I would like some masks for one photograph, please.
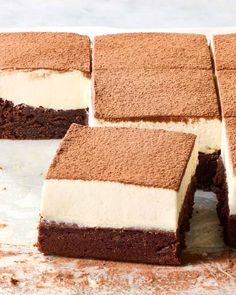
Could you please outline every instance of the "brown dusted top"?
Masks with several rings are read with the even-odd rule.
[[[221,70],[230,69],[236,70],[236,34],[225,34],[223,35],[217,35],[213,37],[213,47],[214,57],[216,68],[217,70]]]
[[[188,161],[191,155],[195,140],[195,135],[175,132],[169,132],[162,130],[153,130],[130,128],[114,128],[116,127],[95,128],[83,127],[79,125],[73,124],[67,133],[51,165],[47,175],[47,179],[71,179],[107,181],[111,181],[144,186],[166,188],[175,190],[179,189]]]
[[[90,73],[91,63],[91,49],[89,37],[73,33],[34,32],[22,32],[20,33],[0,33],[0,70],[9,69],[17,70],[20,69],[47,69],[63,71],[72,70],[81,70],[79,71]]]
[[[218,71],[217,74],[218,85],[219,87],[220,100],[222,112],[223,117],[229,117],[236,116],[236,70],[225,70],[223,71]]]
[[[228,140],[230,156],[233,168],[233,174],[236,175],[236,117],[233,117],[229,118],[224,118],[226,130]]]
[[[93,72],[94,86],[93,101],[95,118],[112,121],[139,120],[161,121],[179,120],[185,118],[216,118],[220,117],[217,97],[212,72],[211,70],[160,70],[151,69],[147,70],[125,70],[96,70]]]
[[[194,34],[172,33],[128,33],[124,34],[118,34],[99,36],[95,37],[94,42],[94,69],[128,69],[143,68],[170,69],[174,68],[193,69],[211,69],[212,67],[209,48],[206,37],[204,35]]]

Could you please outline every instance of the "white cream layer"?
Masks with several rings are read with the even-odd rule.
[[[124,127],[136,127],[152,129],[163,129],[169,131],[183,132],[188,133],[192,133],[196,135],[198,141],[199,151],[203,153],[209,154],[214,152],[220,150],[221,144],[221,121],[218,119],[209,119],[209,120],[201,118],[197,120],[190,120],[186,123],[184,122],[151,122],[141,121],[133,122],[135,121],[121,122],[114,122],[94,119],[93,125],[97,127],[102,127],[106,126],[111,127],[111,126]]]
[[[230,152],[229,143],[228,139],[227,132],[224,120],[222,122],[222,139],[221,154],[223,162],[225,167],[226,173],[226,178],[228,189],[228,201],[229,205],[230,215],[235,215],[236,213],[236,175],[234,175],[233,170],[232,162]]]
[[[168,189],[148,187],[113,182],[72,180],[59,180],[53,179],[45,180],[42,193],[41,216],[46,220],[59,222],[74,223],[82,227],[125,228],[157,229],[169,231],[176,231],[178,224],[178,219],[187,189],[195,172],[198,161],[198,149],[196,144],[194,148],[181,183],[180,189],[176,191]]]
[[[0,71],[0,97],[6,100],[12,101],[14,105],[25,104],[33,107],[37,107],[41,106],[45,108],[50,108],[58,110],[68,110],[88,108],[91,95],[91,90],[90,79],[84,76],[82,72],[78,70],[63,72],[41,69],[39,70],[6,70]]]

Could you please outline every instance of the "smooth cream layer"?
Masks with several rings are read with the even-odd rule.
[[[41,69],[39,70],[8,70],[0,71],[0,97],[6,100],[12,101],[14,105],[25,104],[33,107],[37,107],[41,106],[45,108],[50,108],[58,110],[66,110],[81,109],[88,108],[91,95],[91,88],[90,81],[82,72],[78,70],[63,72]]]
[[[235,215],[236,213],[236,175],[234,175],[233,170],[232,162],[230,152],[229,144],[225,123],[223,119],[222,124],[222,139],[221,154],[223,162],[225,167],[226,173],[226,178],[228,189],[228,201],[229,205],[230,215]]]
[[[124,228],[157,229],[169,231],[176,231],[178,224],[178,219],[187,189],[195,172],[198,161],[198,149],[196,144],[184,174],[179,191],[167,189],[140,186],[115,182],[72,180],[59,180],[53,179],[45,180],[42,193],[41,215],[44,219],[57,222],[74,223],[82,227]]]
[[[114,126],[121,127],[135,127],[153,129],[163,129],[169,131],[183,132],[188,133],[194,133],[197,137],[199,149],[200,152],[208,154],[213,153],[216,151],[220,150],[221,144],[221,121],[218,119],[205,119],[201,118],[197,120],[192,120],[190,119],[187,123],[183,122],[154,122],[140,121],[116,122],[100,120],[94,118],[94,122],[93,123],[95,127],[102,127],[106,126],[110,127]]]

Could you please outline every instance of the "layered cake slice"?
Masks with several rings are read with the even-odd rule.
[[[23,33],[0,33],[0,138],[13,139],[29,139],[62,138],[73,121],[82,124],[87,124],[88,116],[87,109],[89,105],[90,91],[91,55],[90,41],[88,37],[72,33],[51,33],[27,32]]]
[[[234,70],[223,70],[217,71],[216,76],[217,76],[218,86],[220,97],[220,101],[222,113],[222,117],[236,117],[236,69]]]
[[[236,70],[224,70],[217,70],[217,76],[223,120],[222,118],[222,137],[221,152],[222,156],[219,160],[217,174],[215,180],[216,193],[219,201],[217,209],[221,222],[224,227],[224,235],[226,243],[231,246],[236,247],[236,94]],[[220,63],[218,63],[218,67],[220,67]],[[235,40],[235,46],[236,44],[236,38]]]
[[[219,153],[221,141],[221,120],[218,102],[213,76],[211,70],[155,69],[138,69],[134,70],[95,70],[93,73],[93,97],[94,119],[94,126],[113,126],[151,128],[194,133],[197,137],[199,148],[199,166],[197,170],[198,180],[198,186],[201,188],[210,188],[212,183],[212,179],[216,171],[216,163]]]
[[[222,141],[221,154],[222,156],[219,160],[217,172],[215,179],[216,192],[218,199],[218,204],[217,209],[219,217],[224,228],[224,235],[225,241],[229,246],[236,247],[236,117],[229,118],[224,118],[223,121]]]
[[[164,69],[168,68],[201,69],[211,69],[212,67],[211,58],[206,37],[204,35],[194,34],[172,33],[127,33],[125,34],[116,34],[100,36],[96,36],[94,40],[94,62],[93,66],[95,70],[102,69],[115,69],[138,69],[142,68],[147,69]]]
[[[189,220],[192,214],[193,198],[195,190],[195,172],[198,161],[198,149],[194,135],[160,130],[151,130],[135,128],[90,128],[73,124],[67,133],[49,169],[42,191],[41,218],[39,226],[38,247],[42,253],[75,257],[162,264],[179,264],[181,251],[184,245],[184,232],[189,229]]]
[[[217,35],[213,36],[213,41],[211,44],[212,50],[213,50],[215,66],[217,71],[222,70],[236,70],[236,34],[224,34],[220,35]]]

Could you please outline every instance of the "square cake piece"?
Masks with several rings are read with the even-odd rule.
[[[198,184],[200,188],[210,188],[212,182],[212,178],[215,174],[216,170],[216,162],[219,153],[221,141],[221,119],[213,75],[211,70],[155,69],[138,69],[134,70],[94,70],[93,75],[93,97],[94,119],[94,126],[113,126],[151,128],[194,133],[197,137],[199,148],[199,166],[197,171],[198,179]]]
[[[49,169],[42,192],[41,217],[39,226],[38,247],[42,253],[75,257],[162,264],[179,264],[181,251],[184,245],[184,232],[189,229],[189,220],[192,214],[193,198],[195,190],[195,172],[198,161],[198,149],[195,135],[161,130],[153,130],[134,128],[90,128],[73,124],[67,133]]]
[[[181,68],[188,69],[211,69],[212,67],[210,53],[206,37],[204,35],[194,34],[172,33],[126,33],[124,34],[116,34],[100,36],[96,36],[94,40],[94,62],[93,66],[95,70],[106,69],[134,69],[138,68],[151,69]]]
[[[235,54],[236,46],[236,34],[230,34],[226,35],[220,35],[214,36],[213,43],[213,48],[216,67],[216,73],[218,85],[222,115],[222,133],[221,156],[218,162],[217,174],[215,178],[215,189],[218,199],[218,204],[217,209],[219,217],[224,228],[224,235],[225,241],[229,246],[236,247],[236,52]]]
[[[224,228],[224,233],[225,241],[229,246],[236,247],[236,117],[232,117],[230,118],[224,118],[222,126],[222,136],[221,157],[218,164],[217,174],[215,178],[216,193],[218,198],[218,204],[217,209],[219,217]]]
[[[220,97],[220,101],[222,113],[223,118],[224,117],[236,117],[236,70],[219,70],[221,71],[217,71],[217,78]]]
[[[217,35],[213,36],[212,49],[213,51],[216,70],[236,70],[236,34],[225,34],[221,35]]]
[[[89,37],[71,33],[33,32],[26,32],[22,33],[0,33],[0,138],[13,139],[39,139],[62,138],[73,121],[86,126],[88,119],[88,114],[87,110],[89,103],[91,93],[90,88],[91,60],[91,49]]]

